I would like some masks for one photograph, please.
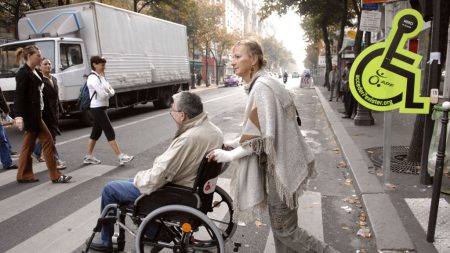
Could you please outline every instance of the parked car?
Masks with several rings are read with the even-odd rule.
[[[239,86],[240,80],[240,78],[235,75],[227,75],[224,79],[224,83],[225,87],[238,86]]]
[[[298,72],[293,72],[292,74],[292,78],[299,78],[300,76]]]

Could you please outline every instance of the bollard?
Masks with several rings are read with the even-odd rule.
[[[449,120],[448,115],[450,108],[450,101],[445,101],[442,106],[443,110],[442,125],[437,154],[436,159],[435,173],[433,181],[433,189],[432,196],[428,226],[427,235],[427,242],[434,242],[434,238],[438,211],[440,194],[443,172],[444,160],[445,156],[447,132],[447,125]]]

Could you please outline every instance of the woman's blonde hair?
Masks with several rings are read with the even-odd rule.
[[[18,64],[20,63],[20,59],[22,56],[24,60],[27,61],[30,54],[31,55],[32,55],[39,51],[39,49],[37,46],[33,45],[29,45],[22,48],[18,48],[15,53],[16,55],[16,63]]]
[[[267,61],[264,57],[263,49],[262,48],[261,44],[257,41],[253,39],[244,39],[246,40],[241,40],[234,44],[233,49],[237,46],[242,45],[246,46],[251,57],[255,55],[258,56],[258,63],[260,68],[262,68],[266,66],[267,65]]]

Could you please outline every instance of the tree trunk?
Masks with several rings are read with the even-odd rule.
[[[329,73],[331,69],[331,50],[329,37],[326,23],[325,19],[322,19],[321,26],[322,33],[324,40],[326,52],[326,64],[325,81],[324,86],[328,87],[329,88],[330,87],[329,82]]]
[[[412,162],[421,162],[421,158],[423,139],[425,120],[425,115],[419,114],[418,114],[415,121],[414,126],[413,134],[411,139],[407,156],[407,161]]]
[[[342,15],[340,25],[340,32],[338,42],[338,51],[337,57],[338,69],[337,67],[338,72],[338,76],[341,77],[341,67],[342,55],[338,53],[342,49],[345,33],[345,28],[347,21],[347,11],[348,1],[346,0],[342,0]],[[339,84],[337,88],[338,90],[337,92],[339,93]]]

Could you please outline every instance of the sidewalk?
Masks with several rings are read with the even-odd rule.
[[[374,126],[356,126],[352,119],[343,119],[341,112],[345,109],[342,102],[329,101],[329,91],[320,85],[324,82],[317,81],[315,88],[336,139],[353,174],[354,180],[367,210],[372,228],[374,232],[378,251],[387,252],[418,252],[431,253],[435,252],[444,253],[450,252],[450,196],[441,194],[434,244],[426,242],[426,234],[431,197],[432,187],[420,185],[418,174],[410,174],[391,172],[388,179],[394,187],[385,187],[383,170],[374,166],[369,156],[376,160],[382,161],[383,131],[383,112],[372,112],[375,122]],[[396,146],[400,149],[409,146],[416,116],[412,115],[393,112],[392,117],[392,137],[391,141],[392,147]],[[443,176],[443,185],[450,186],[450,178]]]

